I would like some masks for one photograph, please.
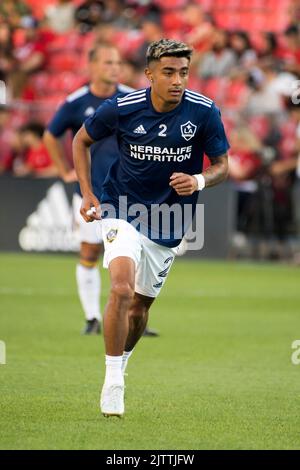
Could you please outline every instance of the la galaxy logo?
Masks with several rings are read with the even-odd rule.
[[[118,231],[118,229],[112,229],[107,233],[106,238],[109,243],[111,243],[116,239]]]
[[[188,122],[180,126],[181,128],[181,134],[183,138],[187,141],[194,137],[195,134],[197,129],[197,126],[192,123],[189,120]]]

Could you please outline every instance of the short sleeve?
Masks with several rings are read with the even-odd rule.
[[[205,154],[209,157],[217,157],[222,155],[226,153],[230,147],[225,132],[221,117],[220,109],[217,106],[213,105],[206,127],[204,135],[204,150]]]
[[[98,107],[94,114],[87,119],[84,124],[86,130],[88,134],[94,141],[98,141],[115,133],[117,126],[118,120],[118,116],[116,108],[116,104],[115,100],[107,100]]]
[[[54,116],[52,120],[47,127],[48,131],[56,137],[60,137],[69,129],[73,127],[73,117],[74,113],[72,112],[72,108],[71,104],[66,101],[58,110]]]

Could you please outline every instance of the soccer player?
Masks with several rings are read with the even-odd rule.
[[[191,219],[182,227],[174,226],[169,233],[153,222],[157,213],[157,206],[184,208],[190,205],[195,211],[199,191],[222,182],[228,174],[227,151],[229,147],[218,108],[209,98],[186,89],[192,50],[184,43],[166,38],[150,44],[148,49],[146,75],[150,82],[150,87],[129,94],[125,97],[108,100],[85,122],[73,140],[73,157],[83,197],[81,213],[86,222],[101,218],[99,200],[93,192],[90,177],[90,162],[86,156],[89,146],[113,133],[117,133],[121,157],[111,168],[105,182],[101,202],[103,215],[102,230],[105,248],[104,264],[110,271],[111,287],[104,318],[104,336],[106,355],[106,373],[101,395],[100,406],[104,416],[122,416],[124,412],[124,373],[128,359],[140,337],[146,324],[150,307],[163,286],[183,235],[178,228],[188,229]],[[211,166],[202,173],[203,152],[210,158]],[[143,213],[140,224],[134,224],[134,211]],[[141,227],[146,220],[150,221],[150,227]]]
[[[70,170],[60,139],[69,128],[74,136],[83,123],[107,98],[122,97],[134,89],[118,84],[120,73],[121,62],[119,53],[115,46],[107,43],[97,43],[89,53],[89,67],[90,83],[77,90],[67,97],[66,101],[58,110],[49,125],[44,136],[44,141],[53,160],[56,164],[61,177],[66,183],[77,180],[75,170]],[[77,286],[79,295],[86,319],[85,334],[100,334],[101,326],[100,299],[101,283],[100,275],[97,265],[101,249],[101,230],[97,230],[98,226],[96,222],[89,224],[84,221],[80,215],[81,196],[78,184],[73,199],[73,210],[75,223],[79,225],[81,246],[80,251],[80,259],[76,269]],[[93,190],[99,199],[101,195],[103,182],[112,163],[120,157],[115,136],[110,136],[91,147],[92,170]],[[157,336],[156,332],[146,327],[144,334],[148,336]]]

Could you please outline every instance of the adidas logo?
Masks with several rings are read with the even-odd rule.
[[[133,132],[139,134],[147,134],[146,130],[144,129],[143,125],[141,125],[137,127]]]
[[[68,200],[63,184],[61,182],[57,182],[48,189],[44,199],[38,203],[36,210],[26,219],[26,226],[22,228],[19,234],[19,245],[25,251],[59,251],[66,252],[77,251],[79,248],[79,235],[74,231],[72,221],[72,208]]]

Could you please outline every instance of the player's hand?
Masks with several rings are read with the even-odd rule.
[[[189,196],[193,194],[194,192],[198,190],[198,184],[197,180],[194,176],[182,173],[173,173],[170,178],[170,186],[176,191],[178,195],[183,196]]]
[[[82,216],[86,222],[92,222],[95,220],[101,220],[101,209],[99,200],[91,193],[90,194],[84,195],[83,198],[81,207],[80,212]]]
[[[63,181],[66,183],[72,183],[78,181],[77,175],[75,169],[73,169],[65,173],[62,177]]]

